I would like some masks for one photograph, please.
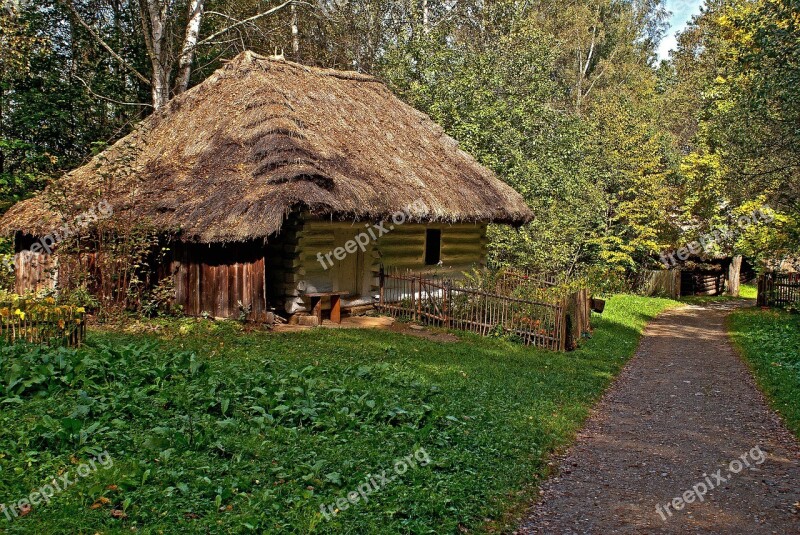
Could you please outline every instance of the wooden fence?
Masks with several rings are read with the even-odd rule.
[[[56,345],[79,346],[85,338],[85,313],[83,307],[65,306],[60,306],[40,300],[21,300],[20,301],[0,303],[0,340],[7,344],[13,344],[17,342],[42,343]]]
[[[518,336],[525,344],[558,351],[574,348],[582,333],[588,331],[589,308],[590,304],[586,289],[555,303],[515,298],[504,294],[467,287],[460,282],[448,279],[433,279],[413,273],[387,272],[381,268],[378,310],[395,317],[405,317],[433,325],[474,332],[485,336],[492,334],[508,334]]]
[[[556,287],[558,284],[557,278],[553,275],[533,274],[529,273],[505,269],[500,272],[496,285],[496,292],[504,295],[511,294],[515,289],[521,285],[530,286],[541,289]]]
[[[648,270],[644,271],[637,282],[637,286],[645,296],[662,296],[677,299],[681,297],[681,272],[678,268],[668,270]]]
[[[793,305],[797,306],[800,305],[800,273],[779,273],[773,272],[762,274],[758,280],[758,289],[757,304],[761,306],[778,307]]]

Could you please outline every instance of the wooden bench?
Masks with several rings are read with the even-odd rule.
[[[325,297],[330,297],[331,303],[330,321],[339,324],[341,323],[341,297],[344,296],[349,295],[350,292],[345,291],[339,292],[335,291],[333,292],[316,292],[303,294],[304,297],[308,297],[310,299],[311,307],[311,313],[318,318],[319,325],[322,325],[322,299]]]

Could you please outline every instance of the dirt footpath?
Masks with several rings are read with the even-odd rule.
[[[724,318],[734,305],[727,303],[702,307],[692,306],[665,312],[647,328],[638,352],[609,391],[567,455],[560,461],[557,475],[544,484],[540,503],[535,505],[517,533],[594,534],[623,533],[687,533],[800,534],[800,446],[767,405],[745,364],[733,350],[724,329]]]

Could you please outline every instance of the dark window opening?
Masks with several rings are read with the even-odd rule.
[[[441,230],[437,229],[426,229],[425,254],[425,265],[435,265],[439,263],[441,259]]]

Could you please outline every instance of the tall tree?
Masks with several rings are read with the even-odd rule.
[[[680,103],[670,121],[671,128],[681,137],[686,156],[681,167],[685,197],[683,226],[693,234],[715,226],[735,226],[736,219],[767,203],[778,211],[766,228],[739,233],[737,239],[720,244],[722,252],[734,255],[745,253],[761,259],[797,253],[800,216],[800,77],[800,25],[797,0],[713,0],[679,37],[679,47],[671,61],[672,76],[666,88],[672,102]]]
[[[161,108],[175,95],[182,93],[189,87],[194,60],[199,46],[209,43],[233,30],[273,14],[290,5],[294,5],[294,0],[288,0],[283,3],[240,20],[226,21],[225,25],[201,40],[200,37],[206,0],[138,0],[138,13],[148,57],[150,61],[150,77],[143,76],[119,51],[107,43],[96,29],[86,22],[72,0],[64,0],[75,18],[118,63],[127,69],[137,78],[150,86],[152,95],[152,104],[155,109]]]

